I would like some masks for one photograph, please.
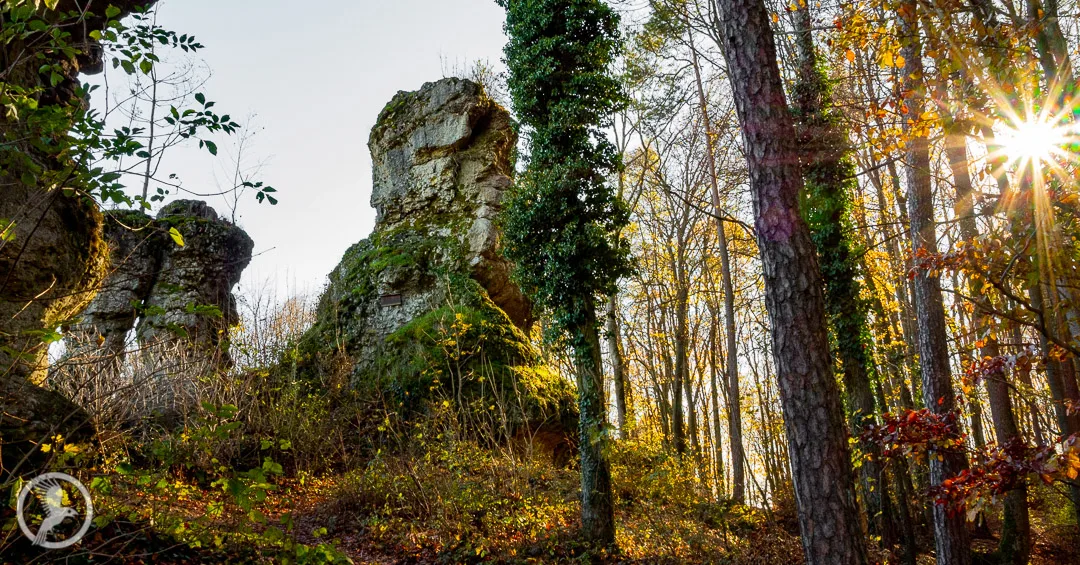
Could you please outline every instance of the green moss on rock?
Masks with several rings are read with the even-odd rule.
[[[328,285],[318,304],[316,322],[299,344],[296,360],[297,374],[312,386],[333,386],[346,376],[360,396],[383,400],[407,417],[425,411],[431,402],[451,401],[464,410],[498,415],[505,435],[543,427],[548,437],[570,438],[577,426],[572,386],[544,366],[525,333],[531,325],[530,305],[510,278],[511,264],[500,255],[496,221],[504,193],[512,181],[511,152],[516,139],[509,113],[484,94],[480,85],[460,79],[446,79],[424,85],[419,91],[398,93],[381,113],[369,140],[373,166],[372,204],[378,212],[374,234],[350,248],[329,277]]]

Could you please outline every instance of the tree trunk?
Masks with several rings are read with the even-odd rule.
[[[1059,108],[1064,107],[1070,90],[1074,88],[1075,80],[1067,43],[1059,23],[1057,0],[1048,0],[1044,3],[1039,0],[1028,0],[1028,11],[1031,21],[1035,23],[1035,44],[1047,83],[1047,91],[1056,96]]]
[[[1065,364],[1051,356],[1051,346],[1046,334],[1040,331],[1040,344],[1045,366],[1045,374],[1054,404],[1055,413],[1060,431],[1060,435],[1066,436],[1080,432],[1080,414],[1074,413],[1070,414],[1066,405],[1067,392],[1064,384],[1066,376]],[[1048,328],[1050,314],[1047,313],[1042,286],[1037,284],[1028,290],[1032,308],[1039,312],[1041,327]],[[1080,486],[1073,484],[1069,488],[1070,494],[1078,524],[1080,524]]]
[[[615,539],[614,510],[610,466],[606,455],[607,443],[604,428],[607,424],[603,392],[603,369],[597,318],[594,304],[586,304],[581,309],[585,323],[575,331],[581,336],[581,343],[574,351],[577,376],[579,414],[579,447],[581,472],[582,532],[584,539],[607,545],[614,545]]]
[[[860,521],[838,387],[831,370],[820,269],[807,226],[798,213],[798,197],[802,187],[792,118],[788,110],[780,76],[768,11],[760,0],[717,0],[717,33],[721,41],[745,145],[758,244],[763,265],[766,307],[770,318],[771,343],[777,371],[804,551],[808,565],[864,565],[868,559]]]
[[[1035,392],[1033,383],[1031,379],[1031,361],[1027,346],[1023,342],[1023,337],[1019,324],[1012,328],[1012,338],[1018,350],[1016,357],[1017,361],[1014,371],[1016,378],[1020,385],[1019,396],[1026,405],[1031,422],[1032,432],[1036,445],[1041,448],[1048,444],[1042,427],[1041,412],[1032,397]]]
[[[959,220],[961,236],[968,245],[973,245],[978,235],[974,212],[974,201],[966,148],[966,136],[954,123],[947,127],[945,149],[948,162],[952,171],[956,188],[956,212]],[[1004,505],[1002,527],[999,544],[999,554],[1005,564],[1026,565],[1030,555],[1030,525],[1027,502],[1027,484],[1022,478],[1016,488],[1007,493]],[[991,372],[981,376],[985,382],[996,440],[999,446],[1022,440],[1016,420],[1003,367],[996,364]],[[974,326],[977,343],[982,343],[976,362],[1001,357],[997,337],[992,334],[992,321],[985,308],[977,309]],[[980,286],[975,279],[968,277],[968,292],[975,299],[982,294]],[[973,413],[973,421],[979,415]]]
[[[732,483],[732,499],[739,504],[745,502],[745,455],[743,439],[741,401],[741,394],[738,369],[737,342],[734,307],[734,294],[730,256],[726,235],[722,223],[718,229],[719,245],[721,260],[721,273],[724,298],[725,333],[727,346],[725,350],[726,368],[726,401],[728,420],[729,443],[731,455]]]
[[[617,295],[613,295],[609,299],[606,316],[606,338],[612,371],[612,379],[614,388],[613,397],[613,402],[616,414],[616,428],[619,439],[625,437],[627,408],[625,379],[621,346],[621,337],[618,318]]]
[[[676,274],[678,288],[676,292],[676,307],[675,358],[673,396],[674,424],[674,440],[676,454],[685,454],[686,440],[684,425],[685,412],[684,406],[686,375],[688,367],[688,325],[687,290],[684,286],[680,275]]]
[[[794,108],[805,182],[803,215],[807,218],[825,280],[825,301],[839,358],[847,397],[848,420],[853,437],[858,437],[866,426],[875,422],[876,407],[871,382],[870,336],[867,327],[867,307],[861,296],[857,261],[847,229],[850,222],[850,198],[857,186],[854,179],[855,168],[846,132],[839,125],[826,77],[818,67],[818,59],[812,36],[810,8],[804,4],[795,11],[796,44],[799,60],[797,80],[794,89]],[[861,447],[870,457],[861,462],[860,479],[869,533],[873,536],[883,535],[882,494],[886,489],[880,464],[880,448],[875,442],[864,442]]]
[[[917,13],[918,3],[912,0],[902,0],[898,10],[901,35],[905,40],[900,54],[905,58],[903,89],[911,95],[905,102],[909,119],[904,121],[904,133],[908,136],[906,162],[909,219],[913,255],[917,257],[920,252],[937,253],[936,232],[930,173],[929,144],[926,135],[916,132],[911,121],[919,118],[924,109],[922,56]],[[945,313],[939,277],[927,270],[919,269],[914,278],[916,315],[918,328],[923,401],[931,412],[944,416],[956,409],[955,393],[952,387]],[[937,565],[967,565],[971,563],[970,542],[963,514],[952,515],[945,506],[934,504],[932,508]],[[967,461],[962,453],[942,450],[929,455],[930,485],[935,488],[967,467]]]
[[[693,35],[687,18],[687,26],[698,99],[706,134],[711,200],[717,225],[718,249],[721,261],[721,274],[724,299],[726,343],[726,370],[728,423],[732,473],[732,499],[739,504],[745,502],[745,454],[743,450],[741,408],[741,398],[738,371],[737,342],[734,308],[734,292],[729,248],[723,220],[715,160],[711,118],[702,80],[698,53],[693,41]]]
[[[725,478],[723,452],[723,448],[721,440],[721,423],[719,397],[719,372],[717,350],[718,330],[716,318],[710,315],[710,342],[709,359],[711,383],[711,393],[714,459],[715,469],[715,483],[718,494],[722,496],[725,492]]]

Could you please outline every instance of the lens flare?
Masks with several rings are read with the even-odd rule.
[[[1022,164],[1030,162],[1036,165],[1053,161],[1062,156],[1063,152],[1061,147],[1067,140],[1066,130],[1054,124],[1036,119],[1035,121],[1022,122],[1006,129],[998,139],[1002,150],[1011,162]]]

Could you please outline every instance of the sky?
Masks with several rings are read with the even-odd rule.
[[[503,11],[491,0],[326,0],[313,4],[284,0],[165,0],[159,4],[158,24],[179,33],[192,34],[206,47],[197,54],[213,73],[202,91],[217,104],[215,109],[236,119],[255,114],[256,133],[245,155],[248,163],[264,162],[257,179],[278,189],[279,205],[258,204],[250,194],[238,206],[238,223],[255,241],[255,257],[241,280],[240,291],[268,286],[280,298],[295,292],[316,294],[347,248],[372,232],[375,214],[369,203],[371,191],[371,162],[366,142],[380,110],[399,90],[413,90],[482,59],[501,67]],[[223,181],[231,184],[228,138],[221,138],[217,160],[193,149],[180,149],[167,156],[163,168],[180,176],[185,187],[197,192],[214,192]],[[222,200],[211,197],[205,199],[220,212],[229,212]]]

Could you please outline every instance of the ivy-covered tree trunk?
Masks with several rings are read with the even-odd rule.
[[[614,513],[610,466],[605,452],[608,443],[606,429],[607,421],[603,390],[603,370],[598,329],[594,304],[585,304],[580,307],[584,322],[575,332],[581,336],[580,342],[576,345],[574,353],[577,378],[579,417],[579,443],[582,497],[582,533],[584,538],[608,544],[614,543],[615,536]]]
[[[924,93],[922,56],[916,1],[904,0],[898,7],[899,22],[904,41],[900,54],[904,57],[903,88],[910,95],[904,102],[911,119],[904,121],[904,132],[907,137],[906,172],[912,253],[917,257],[924,253],[934,254],[938,249],[930,175],[929,141],[925,133],[917,130],[914,124],[924,112]],[[952,384],[944,305],[939,275],[920,268],[914,275],[915,301],[923,400],[928,409],[935,414],[943,416],[956,410],[956,399]],[[963,514],[949,512],[944,505],[932,504],[936,557],[938,565],[966,565],[971,562],[969,538]],[[935,488],[967,467],[967,462],[963,453],[952,450],[937,450],[929,455],[930,486]]]
[[[875,422],[876,408],[871,382],[870,334],[867,325],[868,308],[861,296],[861,286],[858,280],[858,261],[851,238],[850,198],[857,186],[849,142],[833,111],[831,88],[819,61],[813,41],[810,8],[803,4],[795,13],[796,43],[799,59],[797,81],[793,90],[794,108],[803,162],[804,191],[802,211],[809,225],[820,263],[825,285],[825,300],[845,386],[849,424],[853,437],[858,437],[866,426]],[[888,491],[880,463],[880,449],[874,442],[862,442],[861,448],[872,457],[863,460],[860,469],[862,498],[868,518],[869,533],[887,538],[884,531],[891,521],[882,512],[882,493]]]
[[[517,263],[517,280],[538,308],[552,319],[552,337],[573,347],[581,417],[579,444],[581,467],[582,536],[593,545],[614,546],[615,530],[610,470],[607,458],[608,433],[603,394],[603,370],[596,305],[597,296],[614,296],[618,279],[629,272],[628,245],[620,234],[629,221],[628,209],[606,180],[621,170],[617,152],[605,135],[613,114],[625,105],[625,95],[609,69],[621,47],[619,17],[601,0],[497,0],[507,11],[505,28],[510,39],[504,51],[509,72],[508,85],[518,118],[528,129],[531,150],[526,168],[509,194],[503,214],[506,255]]]
[[[798,198],[803,186],[792,118],[785,99],[768,12],[761,0],[717,0],[717,34],[721,41],[745,145],[758,242],[764,273],[766,307],[770,318],[772,344],[783,411],[804,551],[808,565],[867,564],[867,554],[858,510],[840,396],[829,355],[821,274],[808,228],[798,212]]]

